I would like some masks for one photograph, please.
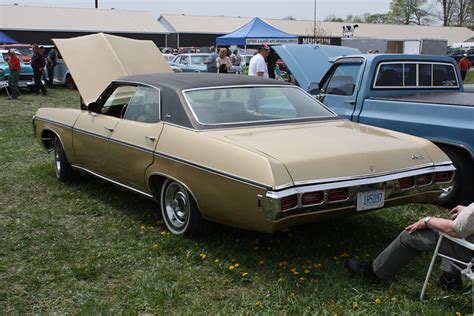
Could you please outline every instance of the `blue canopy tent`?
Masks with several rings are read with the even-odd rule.
[[[13,39],[9,36],[3,32],[0,32],[0,43],[3,44],[16,44],[17,42],[17,41]]]
[[[216,46],[231,45],[237,45],[242,46],[268,44],[270,45],[275,44],[298,44],[298,37],[279,30],[260,19],[257,17],[233,32],[216,38]]]

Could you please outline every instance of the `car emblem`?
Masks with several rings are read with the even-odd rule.
[[[369,168],[371,172],[375,172],[376,169],[375,166],[371,166],[373,165],[369,166]]]
[[[412,155],[412,160],[420,160],[425,159],[424,156],[420,155]]]

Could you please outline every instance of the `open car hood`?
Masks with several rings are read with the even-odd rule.
[[[346,47],[325,45],[302,45],[290,44],[292,45],[272,46],[272,47],[278,54],[298,82],[299,86],[307,91],[310,83],[317,82],[318,84],[332,65],[330,61],[333,57],[348,55],[360,54],[361,53],[358,49]]]
[[[173,71],[159,50],[153,42],[148,40],[136,40],[100,33],[68,39],[53,39],[61,54],[76,84],[85,104],[95,101],[111,81],[123,76],[153,73],[172,73]]]

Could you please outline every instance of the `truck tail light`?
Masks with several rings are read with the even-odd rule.
[[[400,189],[406,189],[413,188],[415,185],[415,178],[413,177],[407,177],[399,180],[399,183]]]
[[[454,173],[453,171],[448,171],[444,172],[438,172],[434,174],[434,182],[437,183],[442,183],[451,182],[453,177]]]
[[[282,211],[286,210],[291,209],[297,206],[297,195],[290,195],[292,196],[287,196],[282,198],[280,201],[280,206]]]
[[[324,200],[324,193],[322,192],[310,192],[308,193],[304,193],[302,196],[302,205],[310,205],[321,204]]]
[[[419,175],[416,177],[416,182],[417,186],[422,186],[429,185],[432,181],[432,175],[430,172],[429,174],[425,174]]]
[[[343,201],[347,200],[349,197],[349,189],[347,188],[342,188],[338,189],[333,189],[328,191],[328,202],[332,202]]]

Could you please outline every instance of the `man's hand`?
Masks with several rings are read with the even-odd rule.
[[[460,212],[465,208],[467,207],[460,205],[459,205],[455,207],[449,212],[450,216],[450,219],[453,220],[456,218],[459,213]]]
[[[426,224],[425,226],[424,217],[416,222],[406,227],[405,230],[408,231],[409,234],[411,234],[416,231],[420,230],[424,230],[427,229]]]

